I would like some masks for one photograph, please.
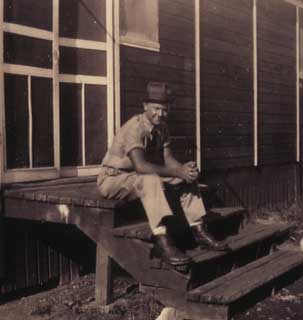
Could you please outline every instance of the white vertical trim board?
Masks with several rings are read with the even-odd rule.
[[[195,64],[196,82],[196,137],[196,155],[197,165],[200,171],[201,169],[201,118],[200,120],[201,114],[201,97],[200,78],[201,74],[200,67],[200,30],[200,0],[195,0],[195,58],[196,66]]]
[[[254,121],[253,125],[254,147],[254,166],[258,166],[258,83],[257,62],[257,8],[257,0],[254,0],[253,5],[253,93],[254,91],[253,98],[253,117]]]
[[[107,45],[108,49],[107,54],[107,68],[108,72],[107,76],[108,78],[107,93],[107,110],[108,142],[108,146],[110,145],[113,139],[114,135],[115,119],[114,96],[114,91],[113,93],[114,87],[114,45],[113,36],[114,38],[113,29],[113,10],[114,12],[113,1],[115,0],[106,0],[106,17],[107,27],[106,25],[107,33]]]
[[[85,138],[85,101],[85,85],[86,84],[82,83],[81,90],[81,104],[82,122],[82,165],[85,166],[86,164],[85,149],[86,151]]]
[[[59,95],[59,0],[53,0],[53,60],[53,68],[52,72],[53,82],[53,118],[54,140],[54,165],[57,170],[57,176],[59,176],[60,170],[60,128]]]
[[[29,116],[28,120],[29,140],[29,168],[33,168],[33,121],[32,106],[31,91],[32,93],[31,84],[31,76],[28,76],[27,80],[28,88],[28,112]]]
[[[296,9],[296,161],[299,162],[300,160],[300,86],[299,88],[300,82],[300,16],[299,12],[300,8],[298,6]]]
[[[114,22],[114,27],[113,25],[114,31],[114,94],[115,116],[115,132],[121,125],[121,108],[120,103],[121,105],[120,90],[120,11],[119,0],[114,0],[114,4],[113,2],[114,8],[113,10],[114,14],[113,20]]]
[[[0,185],[3,181],[3,176],[5,165],[6,146],[5,145],[5,114],[4,81],[4,64],[3,57],[4,53],[3,32],[3,28],[0,28],[0,143],[1,147],[0,152]],[[0,0],[0,25],[3,25],[4,13],[4,0]]]

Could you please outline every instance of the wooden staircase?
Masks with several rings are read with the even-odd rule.
[[[271,294],[273,289],[292,281],[302,275],[303,255],[300,251],[286,251],[278,250],[277,246],[287,239],[292,226],[287,224],[266,225],[253,222],[243,223],[244,209],[239,207],[210,209],[209,228],[216,238],[225,239],[231,248],[232,252],[218,252],[197,248],[189,241],[184,241],[188,236],[185,229],[179,240],[186,252],[192,259],[192,263],[187,271],[171,266],[153,255],[153,248],[152,235],[146,222],[110,229],[105,228],[102,232],[101,243],[113,259],[129,272],[141,285],[141,290],[153,293],[166,305],[172,306],[185,312],[188,319],[228,319],[243,308]]]
[[[275,290],[301,276],[302,272],[303,256],[300,251],[287,251],[279,250],[279,245],[288,238],[292,226],[287,224],[266,225],[245,220],[246,212],[242,207],[208,209],[208,216],[209,231],[219,240],[226,240],[231,248],[232,252],[218,252],[205,250],[195,247],[188,229],[178,229],[176,240],[179,246],[191,256],[193,261],[188,270],[174,268],[153,255],[153,244],[152,237],[148,224],[142,221],[142,208],[120,201],[108,200],[101,198],[95,182],[84,183],[59,184],[60,182],[15,188],[5,191],[3,205],[6,218],[71,225],[75,226],[96,243],[96,302],[103,304],[109,303],[111,294],[111,259],[113,259],[132,275],[140,284],[141,290],[154,293],[164,305],[175,307],[184,312],[184,318],[193,320],[210,319],[228,319],[257,301],[269,295]]]

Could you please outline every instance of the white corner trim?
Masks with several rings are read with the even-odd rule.
[[[113,64],[114,70],[114,98],[115,118],[115,128],[114,130],[116,134],[117,129],[120,128],[121,124],[121,105],[120,107],[121,102],[120,89],[121,91],[120,80],[120,11],[119,0],[114,0],[114,6],[113,10],[114,14],[113,20],[114,26],[113,24],[114,31],[113,29],[114,39],[113,37],[114,45],[114,66]]]
[[[299,162],[300,160],[300,16],[299,12],[300,8],[298,6],[296,9],[296,161]]]
[[[85,127],[85,109],[86,111],[85,104],[85,85],[86,84],[82,83],[81,90],[81,105],[82,123],[82,161],[82,165],[85,166],[86,164],[86,155],[85,151],[86,149],[85,132],[86,128]]]
[[[253,20],[252,25],[253,23],[253,120],[253,126],[254,148],[254,166],[258,166],[258,72],[257,65],[258,61],[257,52],[258,47],[257,46],[257,0],[254,0],[253,5]]]
[[[56,167],[58,177],[60,174],[60,107],[59,109],[60,104],[60,100],[59,75],[59,0],[53,0],[53,46],[52,50],[53,58],[53,68],[52,72],[53,80],[53,123],[54,135],[53,133],[54,141],[54,166]]]
[[[29,133],[28,140],[29,138],[28,144],[29,142],[29,168],[33,168],[33,122],[32,105],[32,101],[31,97],[32,95],[31,80],[31,76],[28,76],[27,80],[28,90],[28,125]]]
[[[114,0],[106,0],[106,19],[107,23],[106,27],[107,29],[107,40],[106,38],[108,48],[107,55],[107,71],[108,69],[107,80],[107,135],[108,133],[107,142],[109,147],[114,137],[115,131],[115,119],[114,96],[114,28],[113,24],[114,20]]]
[[[196,91],[195,89],[196,95],[196,159],[198,168],[201,172],[201,114],[201,90],[200,85],[201,81],[200,76],[201,78],[201,72],[200,67],[201,69],[200,60],[201,49],[200,42],[200,0],[195,0],[195,62],[196,84]]]

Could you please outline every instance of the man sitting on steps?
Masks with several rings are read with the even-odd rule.
[[[169,185],[178,185],[178,192],[180,192],[180,202],[194,239],[198,245],[215,250],[227,250],[227,246],[214,240],[206,231],[203,219],[205,208],[196,183],[199,173],[194,161],[182,164],[174,158],[171,151],[166,121],[171,103],[173,99],[171,90],[166,83],[150,82],[147,87],[147,95],[143,103],[144,112],[131,118],[118,131],[111,146],[103,159],[101,171],[97,181],[100,192],[105,198],[133,200],[139,198],[143,204],[155,241],[155,250],[156,254],[170,264],[175,266],[188,264],[191,259],[175,246],[174,241],[165,222],[165,218],[174,215],[168,203],[163,189]]]

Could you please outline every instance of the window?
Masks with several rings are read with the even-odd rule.
[[[3,85],[4,89],[2,93],[4,108],[0,110],[3,123],[0,127],[0,133],[4,138],[0,155],[0,175],[5,183],[51,179],[61,177],[98,174],[101,162],[114,133],[113,68],[113,45],[112,38],[113,18],[112,14],[113,0],[4,0],[4,19],[1,33],[3,40],[2,56],[0,72],[3,77]]]
[[[160,47],[159,42],[159,25],[158,4],[158,0],[120,0],[120,40],[122,44],[154,50],[159,50]]]

